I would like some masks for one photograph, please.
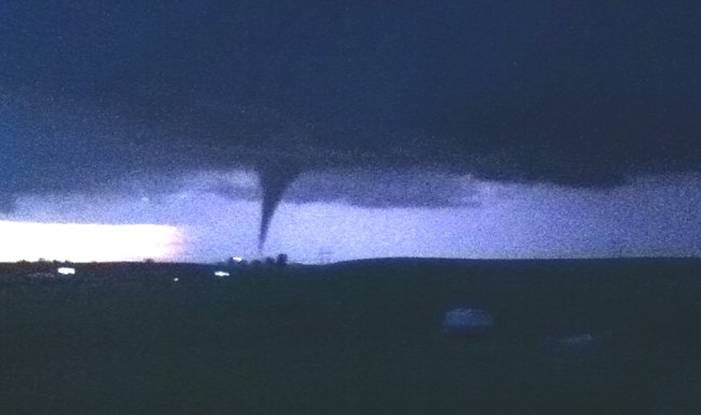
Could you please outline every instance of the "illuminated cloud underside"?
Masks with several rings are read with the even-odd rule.
[[[43,258],[49,260],[66,260],[78,262],[101,261],[118,261],[141,260],[148,258],[167,260],[177,257],[180,251],[183,238],[181,231],[175,227],[163,225],[114,225],[92,224],[67,224],[0,221],[0,262],[26,260],[33,261]]]

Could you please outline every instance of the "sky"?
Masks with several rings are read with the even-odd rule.
[[[385,256],[430,256],[484,258],[576,257],[620,255],[700,255],[701,120],[696,113],[701,103],[701,6],[695,2],[605,1],[494,1],[396,2],[258,1],[147,2],[46,2],[7,0],[0,8],[0,260],[59,256],[63,259],[97,260],[146,258],[201,261],[284,252],[303,262]]]

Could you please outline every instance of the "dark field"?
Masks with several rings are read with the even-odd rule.
[[[24,279],[32,266],[0,265],[0,413],[5,414],[564,414],[701,414],[701,262],[690,260],[555,261],[508,262],[392,260],[359,262],[319,267],[260,268],[237,272],[221,280],[210,275],[215,267],[191,265],[138,264],[78,265],[78,275],[54,281]],[[476,338],[445,335],[440,328],[444,312],[459,306],[484,308],[494,315],[494,330]],[[580,343],[562,340],[566,335],[589,339]]]

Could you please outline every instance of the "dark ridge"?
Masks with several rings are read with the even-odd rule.
[[[500,270],[531,270],[535,269],[548,270],[552,269],[609,268],[621,269],[626,268],[636,268],[693,267],[701,266],[701,258],[695,257],[638,257],[616,258],[564,258],[542,259],[479,259],[445,258],[396,257],[388,258],[374,258],[342,261],[327,265],[338,270],[386,270],[390,271],[407,270],[449,269],[454,270],[485,270],[489,269]]]

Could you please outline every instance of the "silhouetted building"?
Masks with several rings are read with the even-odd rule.
[[[289,255],[282,253],[278,255],[276,259],[276,263],[277,265],[282,267],[287,266],[288,262],[288,256]]]

